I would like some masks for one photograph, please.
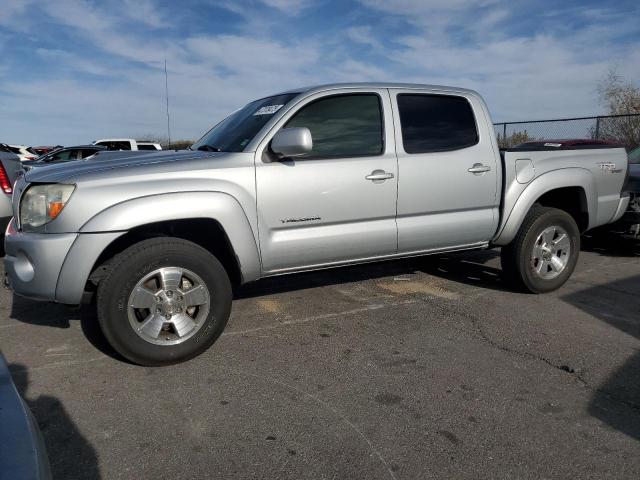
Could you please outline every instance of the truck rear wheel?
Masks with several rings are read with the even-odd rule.
[[[109,267],[107,275],[99,284],[97,298],[98,319],[103,333],[115,350],[134,363],[149,366],[174,364],[195,357],[212,345],[222,332],[230,315],[232,295],[231,285],[227,274],[221,263],[207,251],[194,243],[176,238],[161,237],[142,241],[130,247],[114,258]]]
[[[577,225],[573,217],[563,210],[535,205],[525,219],[513,241],[508,245],[502,248],[501,257],[502,268],[507,279],[517,287],[533,293],[544,293],[558,289],[568,280],[576,266],[580,249],[580,233]]]

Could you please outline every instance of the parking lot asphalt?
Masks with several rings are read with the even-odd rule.
[[[640,478],[640,245],[613,239],[586,239],[575,275],[561,291],[539,296],[513,292],[500,278],[498,251],[483,251],[374,264],[274,278],[240,288],[226,332],[208,352],[188,363],[162,368],[144,368],[122,361],[104,342],[90,306],[78,309],[20,299],[4,289],[0,293],[0,344],[15,381],[40,423],[55,478],[152,479],[164,478],[385,479],[446,478]]]

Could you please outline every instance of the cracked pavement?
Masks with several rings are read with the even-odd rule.
[[[500,279],[498,251],[472,252],[374,264],[270,279],[240,288],[226,332],[208,352],[190,362],[166,368],[143,368],[123,362],[105,345],[90,307],[77,309],[19,299],[6,290],[0,291],[0,343],[14,377],[43,431],[55,478],[314,478],[412,479],[417,478],[640,478],[640,245],[611,237],[586,240],[574,277],[559,291],[540,296],[512,292]]]

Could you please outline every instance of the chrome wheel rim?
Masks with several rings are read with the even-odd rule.
[[[571,249],[571,244],[568,233],[564,228],[557,226],[551,226],[542,231],[534,243],[531,256],[531,267],[534,274],[543,279],[548,280],[554,279],[562,273],[566,268],[570,257]]]
[[[211,300],[210,294],[203,280],[196,274],[188,269],[177,267],[164,267],[151,272],[138,281],[130,294],[128,302],[128,316],[129,322],[135,333],[147,342],[158,345],[176,345],[184,342],[197,333],[204,324],[209,312]]]

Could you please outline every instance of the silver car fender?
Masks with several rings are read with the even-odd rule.
[[[244,210],[234,197],[222,192],[197,192],[192,191],[153,195],[131,199],[114,205],[103,210],[95,215],[80,228],[78,237],[66,257],[60,274],[56,291],[56,301],[72,304],[79,303],[87,280],[96,261],[107,246],[113,241],[131,229],[156,222],[200,218],[214,219],[222,226],[233,248],[238,261],[243,282],[256,280],[260,277],[261,265],[257,243]]]
[[[492,242],[494,245],[503,246],[511,242],[515,237],[526,216],[534,204],[541,196],[550,191],[561,188],[572,187],[581,187],[585,192],[588,205],[589,227],[591,227],[597,215],[597,191],[594,177],[589,170],[581,168],[565,168],[548,172],[539,176],[526,186],[516,198],[511,199],[508,191],[505,199],[503,220],[496,236]]]

